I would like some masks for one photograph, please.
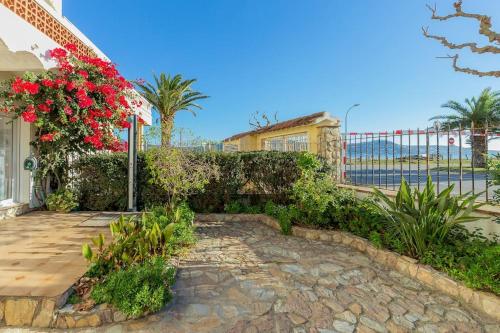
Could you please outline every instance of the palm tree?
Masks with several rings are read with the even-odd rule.
[[[194,109],[202,109],[201,105],[194,103],[198,100],[208,98],[208,97],[199,92],[192,90],[191,86],[197,79],[184,80],[180,74],[172,76],[161,73],[159,77],[154,75],[155,85],[147,82],[135,82],[138,87],[142,96],[157,110],[160,116],[161,132],[161,142],[162,146],[170,146],[171,138],[175,115],[179,111],[188,111],[192,113],[196,116]]]
[[[485,88],[478,98],[474,97],[471,99],[465,99],[465,105],[455,101],[449,101],[441,106],[455,111],[455,114],[447,115],[442,115],[431,118],[430,120],[444,120],[442,125],[444,129],[474,128],[474,135],[471,136],[470,140],[473,153],[474,167],[486,167],[486,157],[488,150],[488,144],[485,135],[486,127],[495,127],[500,125],[500,91],[492,91],[491,88]]]

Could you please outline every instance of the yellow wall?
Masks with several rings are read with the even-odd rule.
[[[274,137],[287,136],[297,134],[308,133],[308,141],[309,151],[313,153],[317,153],[318,149],[318,144],[317,140],[318,132],[318,124],[311,124],[309,125],[299,126],[280,130],[272,131],[256,134],[250,134],[243,137],[239,139],[224,142],[224,145],[237,145],[239,151],[255,151],[263,149],[262,144],[262,140],[269,139]]]

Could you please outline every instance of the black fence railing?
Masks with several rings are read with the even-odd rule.
[[[344,141],[343,149],[344,179],[347,184],[373,186],[386,189],[397,190],[403,176],[411,186],[421,188],[430,176],[439,191],[450,185],[455,184],[454,193],[461,194],[469,192],[476,193],[481,193],[480,200],[491,201],[491,195],[498,187],[492,184],[487,168],[487,159],[496,157],[500,151],[500,132],[500,128],[483,128],[455,129],[430,128],[422,130],[400,130],[385,132],[346,133],[343,137]]]

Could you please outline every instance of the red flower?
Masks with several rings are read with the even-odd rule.
[[[98,149],[102,149],[104,146],[103,142],[102,142],[100,137],[97,135],[91,135],[93,136],[88,136],[84,137],[84,142],[87,143],[91,144],[94,148]]]
[[[86,88],[87,86],[88,91],[92,92],[96,90],[96,85],[93,83],[89,81],[86,81],[85,84]]]
[[[43,79],[41,82],[41,84],[45,87],[52,87],[54,86],[54,82],[52,80],[48,79]]]
[[[48,98],[45,102],[45,104],[47,104],[49,106],[53,104],[55,102],[53,100],[49,99]]]
[[[86,79],[88,79],[89,75],[87,71],[83,70],[79,70],[77,73]]]
[[[39,84],[38,84],[34,82],[24,81],[21,78],[17,77],[16,78],[11,85],[12,91],[19,94],[20,93],[28,92],[30,94],[37,94],[39,91]]]
[[[50,57],[57,59],[59,59],[63,58],[67,56],[67,51],[61,48],[55,48],[55,49],[50,51],[49,53]]]
[[[65,105],[64,110],[65,114],[71,116],[73,114],[73,110],[70,108],[72,107],[66,106]]]
[[[24,91],[23,81],[21,78],[17,77],[16,77],[14,81],[12,83],[11,87],[14,93],[18,93],[17,94],[25,92]]]
[[[101,86],[99,88],[100,92],[107,96],[114,96],[116,92],[113,87],[109,84],[105,84]]]
[[[67,44],[64,45],[64,46],[68,51],[72,52],[76,52],[77,50],[77,46],[75,44],[69,43]]]
[[[40,104],[39,106],[38,104],[38,108],[41,112],[48,113],[51,111],[51,110],[49,106],[45,104]]]
[[[110,119],[113,115],[112,111],[108,109],[105,109],[104,117],[108,119]]]
[[[130,128],[131,126],[132,125],[128,122],[123,120],[119,122],[119,126],[123,128]]]
[[[76,84],[73,82],[71,81],[66,84],[66,89],[67,91],[71,91],[75,89],[76,88]]]
[[[25,90],[31,94],[33,95],[38,93],[39,91],[39,84],[32,82],[25,82],[24,85]]]
[[[89,98],[89,97],[85,95],[86,96],[79,97],[78,106],[83,109],[84,108],[86,108],[92,106],[93,102],[92,98]]]
[[[129,107],[130,109],[130,107],[127,101],[125,96],[123,95],[122,95],[119,97],[119,101],[122,106],[128,109]]]
[[[60,86],[66,85],[66,81],[62,79],[58,78],[59,79],[54,80],[54,87],[57,88],[62,87]]]
[[[73,117],[70,117],[69,121],[72,123],[74,123],[78,121],[78,118],[75,116],[71,116]]]
[[[37,120],[37,116],[35,112],[23,112],[21,115],[21,116],[25,122],[32,123],[36,121]]]
[[[54,133],[46,133],[48,134],[44,134],[40,136],[40,141],[43,142],[49,142],[53,141],[54,137]]]

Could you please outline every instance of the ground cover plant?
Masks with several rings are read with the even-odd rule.
[[[108,240],[101,234],[92,240],[92,245],[84,244],[82,248],[83,256],[91,263],[87,276],[93,284],[91,292],[80,296],[82,300],[92,303],[109,303],[130,317],[136,317],[161,309],[171,298],[170,286],[172,285],[175,274],[175,269],[169,261],[172,256],[178,255],[195,242],[193,222],[194,214],[187,205],[181,204],[174,207],[170,206],[153,207],[140,216],[126,217],[122,216],[119,220],[112,222],[110,226],[112,237]]]

